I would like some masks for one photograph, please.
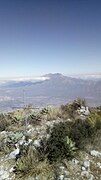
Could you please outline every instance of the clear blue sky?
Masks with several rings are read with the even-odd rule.
[[[0,0],[0,77],[9,76],[25,76],[42,75],[42,74],[59,72],[65,74],[70,74],[101,73],[101,0]]]

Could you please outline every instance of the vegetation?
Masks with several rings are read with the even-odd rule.
[[[77,156],[76,155],[79,150],[86,150],[86,146],[90,144],[95,144],[94,138],[98,144],[98,140],[95,139],[101,136],[101,108],[99,107],[90,109],[90,115],[82,117],[78,113],[78,109],[82,107],[82,106],[86,107],[85,100],[78,99],[69,104],[63,105],[58,108],[44,108],[38,111],[34,110],[29,112],[18,111],[11,113],[3,115],[2,113],[0,116],[0,131],[6,131],[10,132],[12,129],[12,133],[6,138],[6,144],[3,135],[0,140],[1,141],[0,146],[0,151],[4,151],[6,153],[10,152],[10,150],[13,150],[13,146],[25,135],[24,129],[25,125],[25,119],[27,115],[28,126],[29,125],[34,128],[42,125],[40,124],[47,122],[52,123],[53,120],[57,122],[46,128],[46,134],[40,138],[40,146],[34,146],[34,142],[35,138],[32,133],[30,137],[33,137],[31,143],[27,145],[20,145],[20,154],[16,162],[15,171],[18,177],[26,175],[28,177],[32,175],[35,177],[40,176],[43,180],[45,176],[47,180],[49,179],[51,180],[54,175],[55,178],[55,170],[54,168],[56,163],[61,162],[65,159],[70,159]],[[28,134],[26,142],[30,139]],[[48,133],[48,138],[47,136]]]
[[[3,131],[7,129],[7,128],[10,124],[10,123],[7,118],[8,117],[2,114],[0,116],[0,131]]]
[[[16,164],[15,172],[16,172],[18,176],[20,175],[28,177],[30,175],[34,175],[34,177],[40,176],[42,180],[43,179],[44,179],[45,176],[46,178],[46,180],[50,179],[51,180],[54,175],[54,171],[52,166],[51,166],[47,160],[47,159],[42,160],[44,161],[39,161],[39,158],[37,152],[34,150],[33,150],[32,146],[28,146],[28,148],[27,146],[25,151],[25,148],[20,159],[19,158]]]
[[[78,108],[81,108],[81,106],[84,106],[85,108],[86,104],[85,100],[83,100],[79,98],[77,98],[77,99],[72,102],[72,103],[64,105],[61,105],[61,108],[63,117],[65,117],[65,119],[68,118],[75,119],[77,115],[77,112]]]
[[[61,117],[61,112],[60,108],[52,107],[51,106],[48,110],[47,115],[47,119],[48,121],[55,120]]]
[[[64,158],[71,157],[73,155],[74,149],[73,149],[75,146],[75,144],[71,139],[71,144],[70,143],[70,142],[67,142],[67,136],[69,139],[70,128],[69,130],[70,124],[68,123],[64,123],[60,122],[59,124],[54,125],[53,129],[52,127],[51,133],[46,145],[47,146],[46,151],[47,156],[49,160],[49,161],[53,161],[60,160]],[[73,144],[73,148],[72,147],[72,146],[70,145]]]

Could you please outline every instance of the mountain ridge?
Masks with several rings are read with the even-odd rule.
[[[39,80],[35,82],[31,81],[22,81],[14,82],[14,81],[9,84],[5,86],[0,86],[0,96],[2,100],[4,96],[8,100],[0,102],[0,110],[4,105],[6,108],[6,102],[9,109],[9,104],[12,106],[23,106],[23,100],[25,105],[32,103],[35,106],[44,106],[49,104],[54,105],[58,105],[67,103],[77,98],[78,97],[85,99],[89,105],[93,106],[97,106],[101,105],[101,79],[95,80],[97,81],[90,79],[83,79],[65,76],[59,73],[54,73],[56,74],[47,74],[41,77],[43,77],[47,78],[39,82]],[[24,100],[23,97],[23,95],[24,96]],[[24,91],[24,95],[23,94]]]

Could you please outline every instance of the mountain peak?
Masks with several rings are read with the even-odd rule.
[[[43,76],[45,77],[54,78],[52,77],[56,78],[59,77],[63,77],[65,76],[60,73],[50,73]]]

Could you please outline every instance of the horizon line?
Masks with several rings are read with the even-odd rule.
[[[41,79],[46,77],[44,77],[46,74],[43,75],[34,75],[28,76],[30,75],[26,76],[22,75],[23,76],[10,76],[6,77],[8,76],[2,77],[0,77],[0,80],[8,80],[11,79],[9,80],[13,79],[11,80],[18,79],[22,79],[20,78],[29,79]],[[56,74],[60,74],[66,76],[79,76],[82,75],[80,76],[86,75],[84,76],[88,75],[92,75],[90,76],[97,75],[101,75],[101,72],[93,73],[68,73],[70,74],[64,73],[60,73],[56,72],[58,73],[49,73],[46,75],[50,74],[54,74],[52,75]]]

